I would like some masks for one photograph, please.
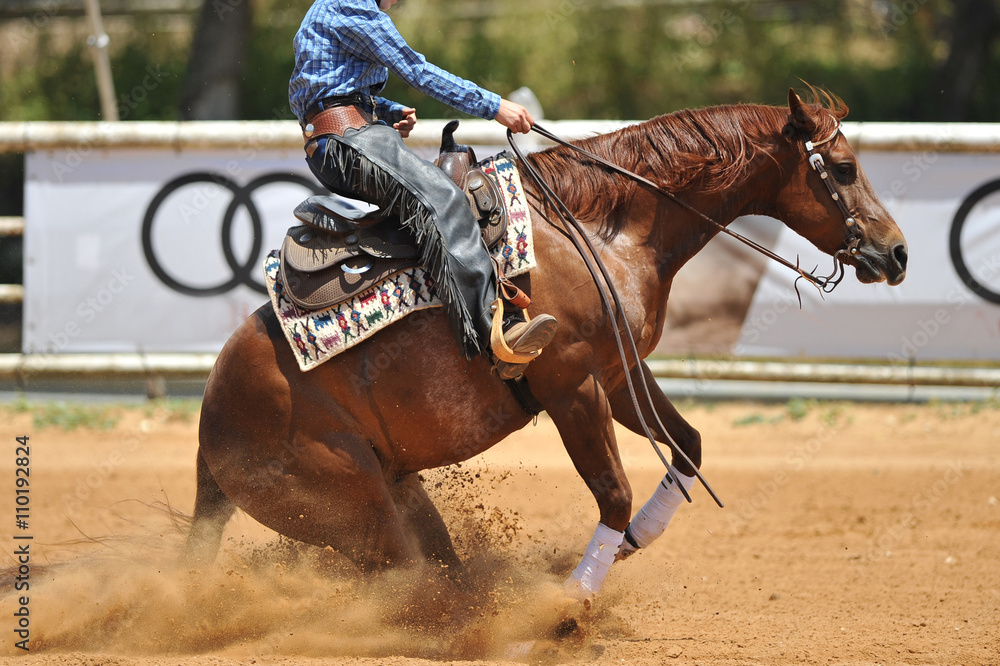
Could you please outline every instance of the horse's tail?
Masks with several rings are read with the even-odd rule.
[[[199,449],[197,458],[196,479],[197,485],[194,515],[181,560],[187,566],[207,563],[214,560],[220,546],[222,534],[226,524],[233,514],[236,506],[224,493],[216,481]]]

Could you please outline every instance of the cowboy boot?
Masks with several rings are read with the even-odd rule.
[[[545,346],[554,338],[558,327],[558,321],[551,315],[543,314],[526,321],[522,318],[506,317],[502,327],[502,345],[495,335],[491,336],[491,345],[497,360],[495,368],[501,379],[506,380],[516,379],[522,375],[530,361],[537,357]]]

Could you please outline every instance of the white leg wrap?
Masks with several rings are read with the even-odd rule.
[[[564,587],[570,595],[582,600],[590,599],[599,592],[621,545],[624,537],[624,533],[610,528],[599,522],[592,538],[588,544],[584,555],[579,565],[565,582]]]
[[[636,514],[627,528],[627,534],[635,544],[630,543],[627,537],[622,547],[623,554],[636,550],[636,546],[643,548],[648,546],[663,533],[679,506],[686,501],[679,488],[665,476],[651,497]],[[689,493],[695,482],[695,477],[686,476],[678,474],[678,480]]]

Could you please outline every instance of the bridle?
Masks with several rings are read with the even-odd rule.
[[[819,288],[822,293],[830,293],[844,279],[845,271],[844,257],[859,254],[861,238],[858,234],[858,225],[825,168],[825,162],[822,155],[815,152],[815,147],[832,141],[841,131],[841,124],[838,120],[835,130],[827,137],[819,141],[813,142],[807,139],[803,141],[807,160],[811,167],[818,173],[828,192],[843,215],[846,228],[846,235],[844,245],[833,254],[835,264],[833,273],[826,277],[816,278],[796,269],[800,274],[800,278],[808,279]]]
[[[601,165],[663,195],[724,233],[798,273],[800,279],[807,280],[823,293],[830,293],[843,279],[845,274],[844,257],[857,253],[860,240],[856,233],[857,224],[830,178],[821,155],[814,151],[815,147],[832,141],[841,130],[839,120],[835,131],[818,142],[804,141],[807,161],[818,172],[828,191],[844,216],[847,229],[845,246],[834,253],[834,272],[829,276],[817,276],[800,268],[797,261],[793,264],[771,250],[721,224],[652,181],[562,139],[536,124],[531,129],[545,138],[578,152]],[[585,230],[565,204],[542,178],[514,141],[512,132],[507,129],[507,140],[527,173],[537,184],[547,204],[566,225],[566,234],[577,249],[597,286],[604,307],[610,314],[615,311],[611,306],[612,300],[618,313],[624,313],[624,309],[605,265]],[[667,469],[667,475],[676,481],[677,472],[660,450],[640,407],[622,338],[622,329],[637,367],[642,364],[631,330],[626,323],[620,327],[616,324],[612,328],[618,349],[626,382],[636,415],[644,433],[658,456]],[[696,476],[716,503],[723,508],[723,503],[691,460],[672,438],[656,410],[643,369],[640,366],[638,374],[645,400],[659,427],[673,452],[682,458],[694,471]],[[687,500],[692,501],[688,492],[678,481],[677,487]],[[599,272],[608,289],[602,288]]]

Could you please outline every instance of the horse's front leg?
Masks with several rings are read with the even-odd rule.
[[[591,377],[574,392],[557,403],[546,406],[576,469],[588,486],[597,502],[600,513],[600,520],[579,564],[566,582],[567,592],[585,601],[599,592],[622,543],[631,512],[632,493],[621,462],[614,431],[611,408],[601,384]]]
[[[640,362],[641,369],[644,374],[653,404],[666,431],[685,456],[673,452],[672,459],[677,479],[672,479],[670,474],[665,475],[650,498],[634,516],[625,530],[625,542],[621,547],[620,557],[624,558],[641,548],[647,547],[662,534],[685,498],[677,483],[682,484],[689,494],[695,482],[695,468],[701,466],[701,440],[699,432],[685,421],[667,397],[663,394],[645,363]],[[637,434],[645,435],[626,384],[623,382],[619,388],[608,395],[615,420]],[[636,390],[644,419],[657,442],[666,444],[668,440],[659,426],[655,415],[651,413],[642,393],[640,382],[635,382]]]

